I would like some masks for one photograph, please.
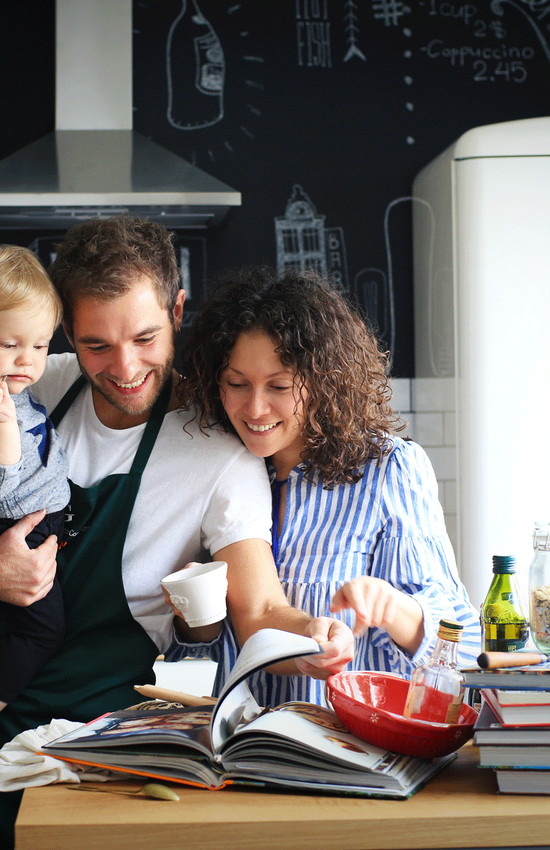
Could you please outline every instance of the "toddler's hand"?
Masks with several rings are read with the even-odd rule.
[[[12,422],[16,421],[16,413],[15,406],[7,385],[6,376],[0,376],[0,422]]]

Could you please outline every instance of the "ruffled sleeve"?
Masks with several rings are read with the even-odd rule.
[[[437,484],[431,463],[423,449],[413,442],[398,441],[389,456],[381,490],[380,506],[382,529],[372,555],[370,574],[390,582],[394,586],[410,594],[419,602],[423,610],[425,637],[413,658],[394,645],[391,652],[396,667],[416,666],[428,658],[435,644],[439,622],[442,617],[451,617],[464,625],[463,637],[459,645],[459,666],[472,665],[480,650],[480,631],[479,618],[459,577],[452,547],[446,531],[442,508],[439,501]],[[373,649],[380,643],[389,639],[384,630],[373,630],[372,637]]]

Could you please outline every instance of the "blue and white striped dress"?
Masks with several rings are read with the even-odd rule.
[[[375,460],[367,464],[363,477],[355,484],[344,484],[327,491],[316,481],[310,481],[298,467],[290,473],[287,483],[285,520],[279,535],[277,563],[280,580],[290,603],[314,616],[331,616],[329,609],[331,599],[342,584],[356,577],[368,575],[388,581],[395,587],[414,596],[423,608],[425,637],[413,658],[393,642],[383,628],[371,628],[356,640],[355,657],[348,670],[383,670],[409,677],[416,666],[427,659],[434,647],[439,621],[444,616],[458,620],[465,627],[459,647],[459,666],[473,665],[480,650],[479,619],[458,576],[453,551],[446,531],[434,473],[426,452],[415,443],[393,437],[393,448],[378,466]],[[249,679],[249,685],[258,703],[263,706],[294,700],[304,700],[324,705],[324,682],[305,676],[279,677],[261,671]],[[225,622],[222,638],[211,645],[209,653],[219,664],[213,692],[218,694],[234,663],[239,648],[229,622]],[[204,646],[185,645],[189,655],[204,655]],[[338,615],[352,627],[355,614],[346,610]],[[270,469],[271,481],[276,473]]]

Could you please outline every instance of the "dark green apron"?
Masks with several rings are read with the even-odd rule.
[[[57,572],[62,588],[66,615],[67,637],[59,653],[43,667],[15,702],[0,712],[0,746],[25,729],[33,728],[59,718],[86,722],[104,713],[134,704],[137,697],[132,685],[154,682],[153,663],[158,653],[157,647],[130,613],[122,581],[122,556],[127,530],[143,472],[161,426],[171,394],[170,380],[153,407],[129,473],[109,476],[94,487],[85,489],[71,483],[71,500],[64,546],[58,551]],[[23,792],[0,793],[0,850],[12,850],[14,839],[14,823]],[[86,383],[79,378],[67,392],[50,417],[56,427]]]
[[[158,653],[157,646],[132,616],[127,603],[122,580],[122,555],[128,527],[143,472],[152,450],[170,398],[171,386],[170,380],[153,408],[129,473],[111,475],[91,488],[82,488],[72,483],[65,542],[58,552],[58,575],[62,589],[66,615],[67,637],[60,651],[42,668],[22,694],[0,714],[0,744],[27,728],[34,728],[56,717],[86,722],[106,712],[134,704],[138,700],[132,685],[154,682],[153,663]],[[81,377],[71,387],[50,416],[56,427],[86,383]]]

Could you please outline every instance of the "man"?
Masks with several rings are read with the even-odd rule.
[[[92,220],[69,230],[50,272],[63,300],[65,330],[77,354],[50,355],[45,373],[34,389],[59,431],[68,458],[71,496],[63,545],[58,553],[54,537],[30,551],[24,539],[44,513],[31,514],[0,536],[0,600],[26,606],[48,594],[57,568],[66,610],[67,638],[56,656],[41,669],[18,699],[0,713],[0,745],[23,730],[60,718],[84,721],[135,702],[134,684],[154,681],[153,663],[158,654],[167,650],[177,633],[186,640],[209,641],[217,635],[217,625],[193,630],[166,605],[159,579],[191,561],[223,560],[228,562],[228,610],[241,643],[258,628],[273,627],[311,635],[321,642],[326,654],[286,664],[281,673],[304,672],[323,678],[343,668],[353,656],[353,636],[344,624],[325,618],[315,620],[289,606],[279,583],[270,550],[270,494],[263,463],[249,454],[236,438],[213,431],[205,438],[188,413],[177,409],[172,366],[175,336],[182,322],[184,297],[170,236],[164,228],[144,220],[124,218]],[[0,821],[7,833],[3,847],[14,841],[12,827],[20,796],[0,793]]]
[[[77,354],[52,355],[36,392],[58,429],[68,458],[72,492],[63,544],[58,553],[51,538],[32,552],[23,540],[41,514],[32,514],[0,537],[0,599],[24,606],[46,595],[54,578],[56,559],[66,607],[67,639],[56,657],[41,670],[20,697],[0,714],[0,744],[22,731],[58,717],[83,721],[134,702],[133,684],[155,681],[152,666],[158,653],[166,651],[175,638],[173,613],[165,601],[159,579],[194,560],[223,560],[228,562],[228,610],[241,643],[258,628],[273,627],[308,634],[321,642],[326,654],[286,665],[283,672],[306,672],[322,679],[344,667],[352,657],[352,633],[340,622],[324,618],[314,620],[289,605],[279,583],[270,551],[270,494],[263,463],[248,453],[237,439],[214,431],[202,436],[190,412],[178,410],[173,384],[174,339],[182,320],[184,299],[170,236],[161,226],[143,220],[124,218],[88,221],[68,232],[50,272],[64,303],[64,328]],[[190,630],[180,616],[174,625],[182,637],[206,642],[216,637],[218,626]]]

